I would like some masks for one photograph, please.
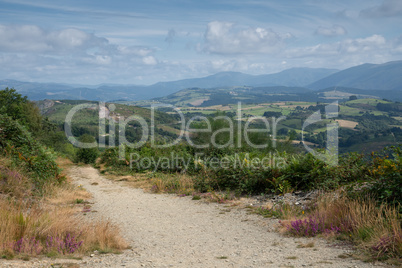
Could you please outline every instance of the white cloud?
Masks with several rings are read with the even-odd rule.
[[[402,1],[400,0],[384,0],[381,5],[362,10],[360,13],[360,16],[366,18],[378,18],[385,17],[402,16]]]
[[[214,60],[210,61],[211,66],[212,70],[220,72],[223,71],[231,71],[235,69],[237,62],[234,60],[226,60],[221,59],[217,60]]]
[[[144,57],[154,52],[154,50],[148,47],[142,46],[118,46],[117,48],[118,52],[124,55],[132,55],[137,56]]]
[[[333,43],[320,44],[313,46],[293,49],[288,51],[288,57],[298,57],[321,56],[339,55],[350,54],[361,54],[373,51],[377,53],[381,53],[388,50],[390,45],[383,36],[379,35],[373,35],[365,38],[349,39]]]
[[[259,27],[257,28],[237,28],[234,24],[229,22],[214,21],[209,23],[208,24],[204,37],[205,45],[204,43],[203,50],[210,53],[223,54],[247,54],[270,53],[276,52],[281,45],[282,45],[284,40],[292,36],[288,34],[281,35],[269,29]]]
[[[157,59],[156,61],[155,57],[151,56],[146,56],[148,57],[144,57],[142,60],[144,64],[149,65],[156,65],[157,63]]]
[[[108,65],[112,63],[112,57],[105,55],[94,55],[96,56],[91,56],[87,58],[84,58],[83,61],[87,63],[98,65]]]
[[[386,39],[383,36],[379,35],[373,35],[371,36],[366,38],[350,39],[340,42],[340,52],[355,53],[371,51],[378,51],[383,49],[388,46]]]
[[[315,34],[331,37],[334,36],[339,36],[347,34],[347,32],[345,28],[339,25],[333,25],[332,27],[328,27],[330,28],[320,26],[316,31]]]
[[[58,54],[68,52],[68,53],[86,50],[89,48],[108,45],[108,41],[104,38],[98,37],[92,34],[87,33],[77,29],[66,29],[58,31],[46,31],[35,25],[0,25],[0,50],[4,52],[40,53],[53,53]]]
[[[98,83],[109,81],[126,81],[132,79],[133,72],[139,76],[148,76],[159,63],[154,54],[156,49],[145,46],[124,46],[110,43],[108,39],[77,29],[65,29],[49,31],[35,25],[0,25],[0,73],[3,78],[9,78],[19,80],[37,80],[58,82],[65,81],[66,77],[73,78],[75,83]]]

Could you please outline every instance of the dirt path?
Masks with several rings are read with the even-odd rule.
[[[218,204],[207,204],[201,201],[194,201],[187,197],[182,198],[172,195],[161,195],[145,193],[141,190],[130,188],[104,178],[99,175],[98,171],[90,167],[72,167],[69,172],[74,181],[87,189],[93,196],[93,209],[98,212],[88,213],[89,217],[100,218],[107,218],[120,226],[124,236],[130,243],[133,248],[120,255],[96,255],[92,258],[86,257],[80,261],[74,261],[81,267],[337,267],[373,267],[374,265],[355,260],[351,258],[340,258],[339,255],[348,253],[346,249],[337,248],[320,239],[293,238],[285,237],[271,230],[278,220],[265,219],[256,215],[248,215],[244,209],[229,208]],[[314,242],[314,247],[303,248],[298,245]]]

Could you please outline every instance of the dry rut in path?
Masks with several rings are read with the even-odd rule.
[[[92,258],[86,257],[82,260],[75,262],[81,267],[337,267],[371,267],[384,265],[366,263],[350,258],[340,258],[339,256],[348,253],[347,249],[332,246],[322,239],[295,238],[283,236],[271,230],[278,220],[266,219],[256,215],[249,215],[244,209],[230,208],[213,203],[208,204],[201,201],[194,201],[187,197],[182,198],[173,195],[149,194],[140,189],[134,189],[104,178],[93,167],[72,167],[69,171],[69,175],[76,183],[80,184],[92,194],[94,204],[92,209],[98,212],[88,213],[89,217],[100,218],[106,218],[119,225],[123,235],[133,248],[120,255],[96,255]],[[313,247],[302,247],[311,242],[315,242]]]

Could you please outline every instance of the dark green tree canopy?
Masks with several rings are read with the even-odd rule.
[[[26,126],[35,134],[41,129],[42,123],[42,117],[40,113],[39,108],[32,102],[28,100],[26,96],[23,96],[16,91],[15,89],[6,87],[4,90],[0,90],[0,114],[6,115]]]

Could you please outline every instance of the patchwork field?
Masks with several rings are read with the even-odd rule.
[[[346,120],[336,120],[334,121],[338,122],[339,126],[341,127],[353,129],[358,125],[358,122]]]

